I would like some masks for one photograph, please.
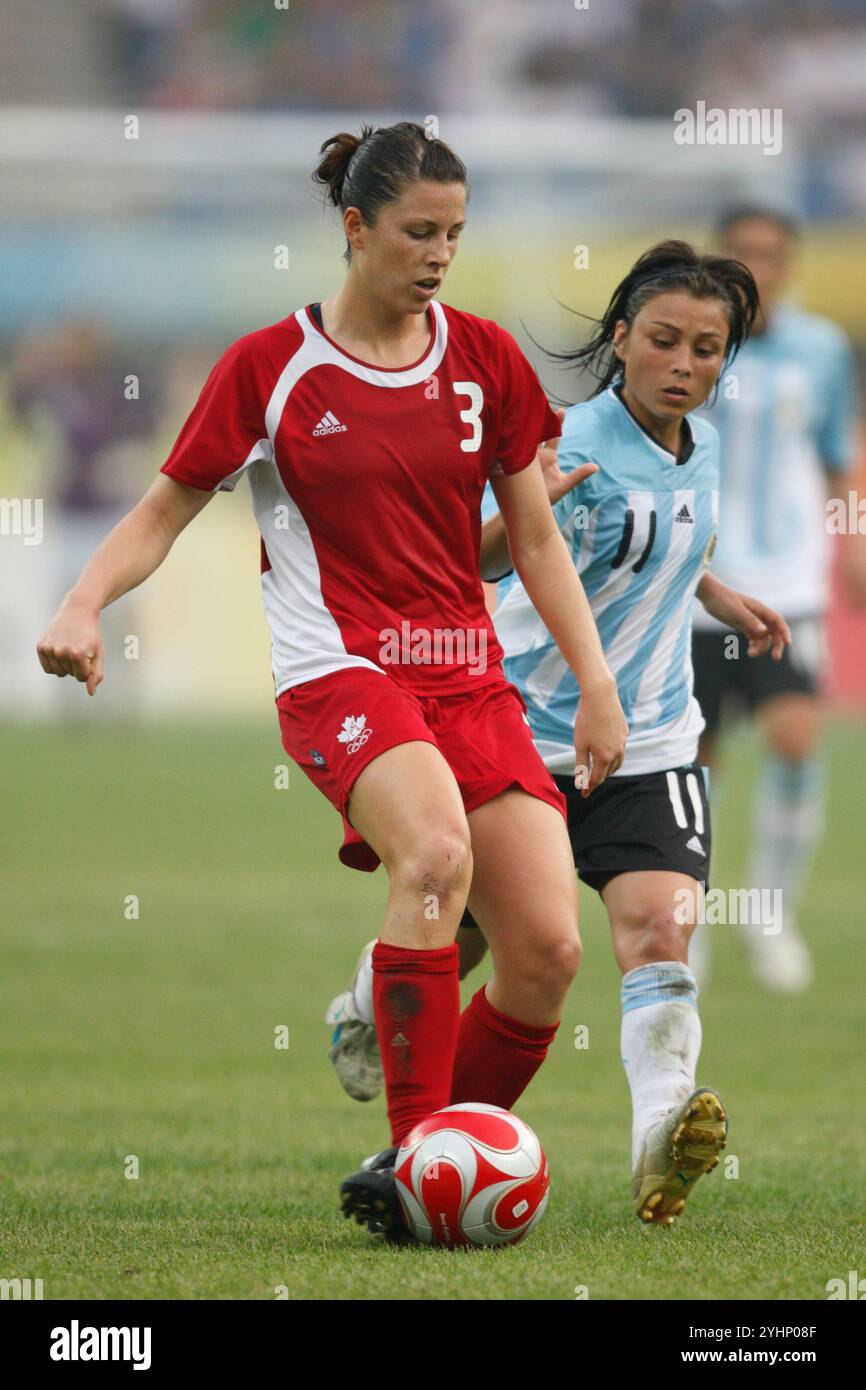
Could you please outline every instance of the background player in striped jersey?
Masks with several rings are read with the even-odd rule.
[[[615,956],[622,971],[622,1053],[633,1101],[633,1201],[641,1219],[668,1225],[680,1214],[694,1181],[716,1164],[726,1136],[726,1116],[716,1092],[694,1086],[701,1036],[696,983],[686,961],[698,903],[697,883],[706,882],[710,844],[709,811],[702,773],[695,759],[703,720],[691,689],[691,605],[695,592],[708,610],[746,635],[751,656],[769,650],[778,661],[789,635],[783,619],[759,601],[734,591],[708,572],[718,511],[718,436],[710,423],[688,413],[702,406],[747,335],[757,307],[757,291],[747,270],[732,259],[698,255],[683,242],[667,242],[647,251],[620,284],[588,346],[565,357],[593,371],[600,381],[594,399],[566,411],[557,460],[548,449],[546,475],[554,515],[590,603],[629,725],[626,757],[619,771],[590,795],[577,789],[569,731],[582,697],[579,686],[519,577],[502,577],[495,625],[506,654],[504,667],[526,702],[535,744],[567,799],[573,856],[580,878],[600,892],[610,918]],[[362,955],[352,988],[330,1006],[341,1035],[332,1051],[339,1075],[365,1098],[375,1087],[369,1011],[369,957]],[[499,578],[511,566],[503,519],[494,514],[485,524],[481,553],[485,579]],[[463,968],[480,957],[469,913],[460,932]],[[362,1058],[359,1075],[352,1075],[352,1050]]]
[[[627,728],[588,605],[553,520],[536,456],[540,442],[560,429],[534,373],[511,336],[494,323],[433,302],[454,256],[465,217],[465,168],[451,150],[412,123],[327,140],[315,177],[341,211],[350,268],[338,294],[237,341],[216,364],[154,487],[93,556],[38,646],[44,670],[85,680],[92,695],[103,676],[100,609],[153,573],[182,529],[218,490],[231,490],[246,473],[261,534],[262,584],[284,748],[342,815],[342,861],[361,869],[387,866],[390,898],[373,955],[373,995],[383,1054],[392,1147],[341,1187],[344,1211],[364,1221],[381,1209],[389,1235],[406,1234],[393,1183],[394,1146],[429,1112],[464,1099],[512,1106],[544,1059],[580,956],[576,893],[561,795],[534,749],[519,696],[501,674],[501,651],[485,608],[479,570],[482,492],[490,477],[523,580],[589,694],[574,724],[575,757],[597,787],[621,762]],[[455,936],[470,885],[495,960],[492,985],[460,1015]]]
[[[719,544],[712,566],[721,579],[742,584],[785,613],[794,639],[780,662],[739,660],[736,635],[699,605],[694,615],[695,692],[707,722],[699,757],[708,766],[716,764],[718,731],[725,715],[738,703],[756,716],[765,747],[756,789],[745,883],[751,888],[781,890],[782,912],[778,930],[766,933],[759,924],[740,927],[755,973],[765,987],[790,994],[807,987],[811,974],[810,953],[796,926],[801,893],[821,835],[824,774],[818,746],[821,717],[819,690],[825,655],[824,619],[829,597],[829,546],[826,506],[827,493],[845,498],[857,484],[856,382],[852,353],[843,332],[831,322],[784,303],[793,275],[797,234],[790,218],[760,207],[743,207],[726,213],[719,227],[721,250],[748,265],[758,285],[761,307],[752,336],[737,361],[731,389],[722,389],[712,417],[721,435],[721,503]],[[861,604],[866,596],[864,539],[855,533],[842,543],[842,571],[850,595]],[[699,974],[707,972],[710,930],[704,925],[693,941],[693,963]]]

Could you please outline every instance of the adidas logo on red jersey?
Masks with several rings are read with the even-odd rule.
[[[313,436],[317,436],[328,435],[346,431],[348,427],[338,421],[331,411],[327,411],[312,432]]]

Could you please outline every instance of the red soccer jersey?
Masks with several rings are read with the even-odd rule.
[[[530,464],[541,441],[561,433],[535,374],[510,334],[494,323],[433,301],[427,311],[432,341],[414,365],[392,370],[366,364],[343,351],[321,330],[309,307],[235,342],[216,363],[162,470],[178,482],[208,490],[230,490],[248,472],[262,543],[262,584],[266,616],[272,633],[272,661],[276,692],[350,666],[374,667],[420,695],[454,694],[499,679],[502,651],[485,608],[479,572],[480,502],[490,473],[516,473]]]

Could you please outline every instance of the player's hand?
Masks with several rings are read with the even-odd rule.
[[[712,590],[702,596],[703,605],[709,613],[727,626],[735,629],[748,638],[748,657],[756,657],[770,651],[774,660],[781,660],[785,646],[791,643],[791,632],[783,617],[760,601],[747,595],[741,594],[714,579]]]
[[[563,473],[558,466],[558,436],[543,443],[540,447],[538,455],[544,480],[551,506],[553,506],[572,489],[598,470],[598,465],[591,463],[583,464],[568,473]],[[565,408],[559,408],[555,412],[561,423],[565,419]]]
[[[594,788],[619,769],[624,758],[628,727],[618,697],[615,681],[611,675],[609,684],[590,691],[582,690],[575,725],[574,738],[576,754],[576,770],[575,784],[581,791],[582,797],[587,797]]]
[[[37,652],[42,669],[47,673],[62,677],[72,674],[79,682],[86,683],[88,695],[92,696],[104,677],[104,650],[99,627],[99,614],[92,609],[65,599],[37,645]]]

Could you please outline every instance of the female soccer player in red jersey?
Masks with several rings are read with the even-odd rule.
[[[480,501],[490,477],[516,569],[580,685],[582,697],[574,732],[576,766],[590,769],[588,793],[620,766],[627,728],[587,602],[551,512],[536,453],[541,442],[561,432],[534,373],[511,336],[494,323],[435,302],[465,223],[466,169],[449,148],[411,123],[328,139],[314,177],[342,213],[349,272],[339,293],[236,341],[215,365],[156,482],[93,556],[37,646],[44,671],[78,678],[92,695],[104,676],[99,611],[154,572],[183,528],[213,496],[248,475],[260,532],[263,597],[271,633],[275,692],[284,747],[343,816],[342,862],[367,871],[385,863],[390,893],[374,960],[374,1001],[394,1146],[429,1112],[461,1100],[515,1103],[546,1055],[580,957],[576,889],[562,796],[534,749],[521,698],[501,673],[501,651],[484,605],[479,571]],[[473,905],[490,943],[495,978],[460,1016],[455,935],[472,881]],[[343,1210],[363,1221],[385,1207],[383,1226],[398,1236],[403,1224],[387,1159],[343,1183]]]

